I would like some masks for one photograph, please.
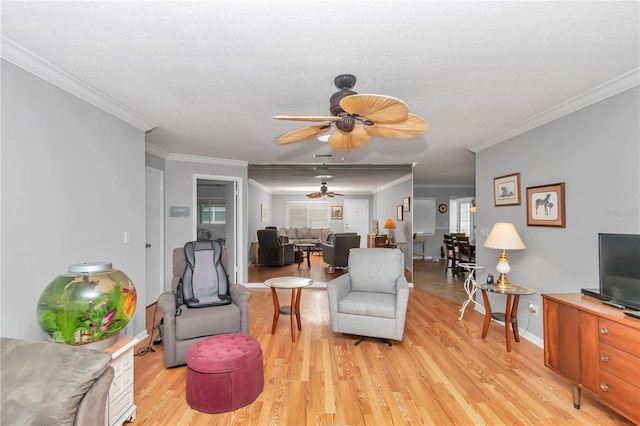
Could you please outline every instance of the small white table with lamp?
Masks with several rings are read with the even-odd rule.
[[[482,338],[485,338],[492,318],[505,323],[505,334],[507,351],[511,352],[510,331],[512,327],[515,341],[519,343],[519,334],[517,322],[517,318],[518,306],[520,295],[527,295],[534,294],[535,291],[526,287],[512,285],[508,280],[507,275],[511,270],[508,259],[506,255],[506,250],[519,250],[526,248],[512,223],[496,223],[491,230],[484,244],[484,247],[501,250],[496,268],[500,275],[495,284],[477,284],[481,290],[485,306],[485,316],[482,334]],[[506,306],[505,313],[493,313],[489,301],[486,291],[506,295]]]

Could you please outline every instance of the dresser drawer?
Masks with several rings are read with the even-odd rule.
[[[118,399],[126,390],[132,386],[134,380],[133,373],[133,357],[131,351],[128,351],[112,361],[111,365],[114,369],[114,378],[109,393],[110,400],[114,401]]]
[[[599,318],[599,341],[615,347],[640,358],[640,330],[603,318]]]
[[[616,376],[609,373],[601,369],[600,374],[600,387],[598,390],[598,394],[601,400],[610,406],[618,410],[634,422],[640,422],[640,388],[634,386]]]
[[[109,424],[111,425],[116,424],[116,421],[122,416],[132,407],[134,402],[133,398],[134,394],[132,386],[128,388],[125,388],[119,397],[110,401],[109,412]]]
[[[600,346],[599,357],[599,367],[633,385],[640,388],[640,358],[623,351],[607,344],[601,342]]]

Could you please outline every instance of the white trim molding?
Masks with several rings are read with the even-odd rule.
[[[639,85],[640,85],[640,68],[636,68],[628,72],[595,88],[568,100],[556,106],[531,117],[528,119],[493,136],[480,140],[468,146],[467,149],[475,153],[483,150],[540,126],[591,105]]]
[[[220,165],[234,166],[239,167],[248,167],[248,161],[238,160],[223,159],[211,157],[189,155],[181,154],[169,153],[166,158],[168,160],[180,161],[187,162],[202,163]]]
[[[2,34],[1,41],[0,57],[52,84],[64,90],[145,132],[152,130],[158,126],[110,97],[87,84],[32,52],[26,49]]]

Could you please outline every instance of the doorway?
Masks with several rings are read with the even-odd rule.
[[[163,275],[164,277],[164,216],[163,212],[164,198],[164,171],[146,166],[145,184],[146,188],[145,204],[146,218],[146,292],[145,306],[149,306],[157,301],[158,297],[164,290]]]
[[[367,248],[367,236],[369,232],[369,200],[365,199],[344,199],[344,232],[355,232],[361,236],[360,243],[361,248]]]
[[[243,237],[241,213],[242,209],[242,191],[241,178],[210,175],[194,175],[194,181],[193,220],[193,235],[198,239],[204,239],[219,240],[227,250],[227,265],[225,266],[230,282],[244,282],[245,278],[246,267],[239,267],[244,264]]]

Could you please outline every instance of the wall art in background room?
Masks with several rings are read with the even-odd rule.
[[[397,208],[397,220],[399,221],[403,221],[403,205],[398,205]]]
[[[494,178],[494,200],[495,206],[512,206],[521,204],[520,187],[520,172],[512,174]]]
[[[403,200],[403,208],[404,212],[410,212],[410,197],[404,197]]]
[[[265,203],[261,204],[261,222],[265,222],[268,220],[267,207]]]
[[[527,203],[527,226],[534,226],[565,227],[565,184],[562,182],[553,184],[531,187],[527,187],[526,191]]]
[[[334,220],[342,220],[343,218],[343,207],[341,206],[331,206],[331,219]]]
[[[190,208],[187,206],[170,206],[169,212],[169,216],[172,217],[189,217],[190,215]]]

